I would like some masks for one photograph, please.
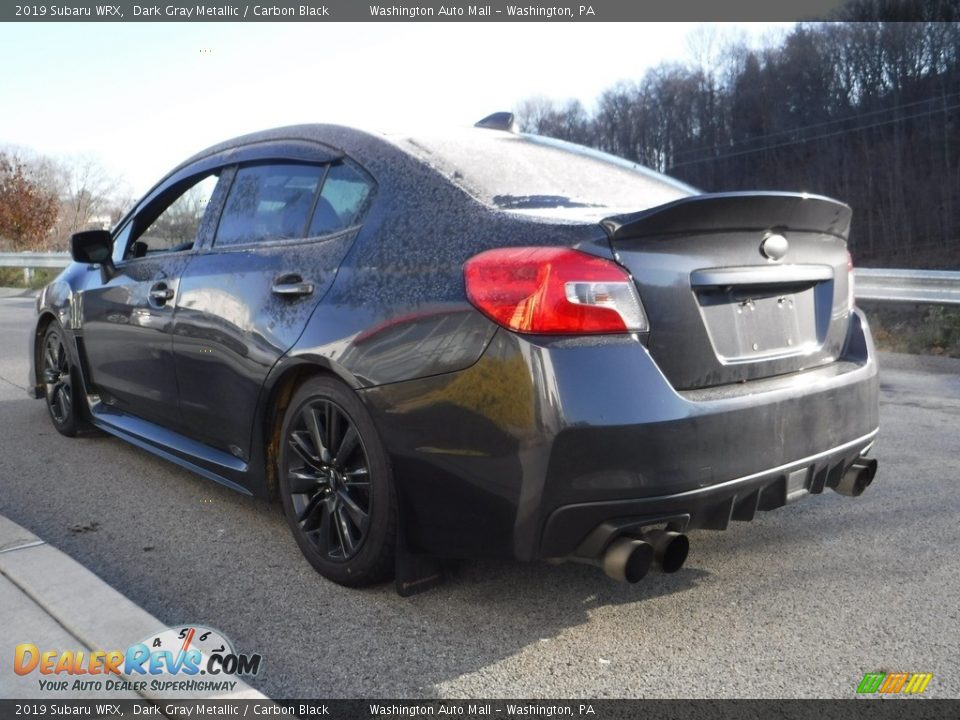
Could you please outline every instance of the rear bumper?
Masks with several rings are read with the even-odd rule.
[[[391,456],[411,542],[432,554],[450,556],[506,555],[525,560],[582,554],[581,545],[606,522],[650,524],[660,518],[678,528],[718,528],[823,489],[873,442],[878,426],[877,368],[866,324],[858,313],[853,319],[843,356],[829,365],[787,375],[699,391],[676,392],[637,339],[625,336],[584,339],[535,339],[498,331],[478,363],[462,372],[362,390]]]
[[[684,532],[699,528],[723,530],[733,521],[752,521],[758,511],[772,510],[835,486],[849,467],[870,448],[877,434],[876,430],[865,436],[813,456],[743,477],[684,492],[654,497],[567,505],[556,509],[546,520],[539,553],[544,557],[598,557],[614,537],[653,525],[667,524],[670,530]]]

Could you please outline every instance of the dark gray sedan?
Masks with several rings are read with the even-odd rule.
[[[361,585],[395,575],[401,593],[427,587],[440,576],[441,558],[495,556],[592,562],[616,579],[637,582],[652,566],[671,573],[684,564],[688,528],[722,528],[829,488],[855,497],[872,481],[877,464],[866,457],[879,429],[877,367],[866,321],[853,304],[851,266],[846,241],[852,211],[842,203],[819,196],[771,192],[707,194],[627,161],[567,143],[517,133],[501,113],[472,128],[446,134],[390,136],[323,124],[280,128],[224,142],[189,159],[160,181],[111,232],[93,230],[72,237],[73,263],[40,295],[31,347],[30,392],[46,401],[55,428],[68,436],[98,428],[248,495],[280,498],[296,541],[317,570],[338,584]]]

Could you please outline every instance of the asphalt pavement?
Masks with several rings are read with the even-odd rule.
[[[721,532],[693,531],[689,561],[675,576],[651,575],[636,586],[615,584],[594,567],[491,561],[462,562],[444,585],[414,598],[399,598],[390,584],[356,592],[326,582],[301,558],[277,505],[241,496],[111,437],[67,439],[54,432],[42,402],[26,398],[27,345],[33,300],[0,297],[0,513],[71,556],[152,615],[170,625],[197,623],[221,630],[239,651],[263,654],[263,670],[250,684],[270,697],[851,697],[866,671],[931,672],[927,696],[959,697],[960,541],[957,452],[960,447],[960,361],[882,355],[882,429],[874,454],[881,464],[876,481],[860,499],[827,492]],[[15,641],[8,615],[0,613],[0,662],[7,666]],[[67,584],[63,593],[79,604],[85,599]]]

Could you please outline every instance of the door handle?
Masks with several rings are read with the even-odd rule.
[[[164,283],[160,282],[151,287],[148,294],[150,299],[158,305],[163,305],[174,297],[174,291]]]
[[[293,297],[311,295],[314,291],[314,284],[303,280],[302,276],[295,274],[291,274],[278,277],[270,289],[274,294],[286,297]]]

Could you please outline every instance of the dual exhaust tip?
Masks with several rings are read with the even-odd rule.
[[[600,566],[609,577],[620,582],[636,583],[645,577],[654,565],[664,573],[674,573],[683,566],[689,551],[689,541],[686,535],[662,529],[644,531],[636,537],[620,536],[609,545],[601,557],[590,562]],[[833,489],[842,495],[857,497],[871,484],[876,474],[878,464],[875,459],[860,457],[843,474]]]
[[[689,549],[689,541],[686,535],[664,530],[651,530],[636,538],[623,536],[613,541],[603,554],[598,563],[609,577],[620,582],[636,583],[646,576],[654,564],[664,573],[674,573],[682,567],[687,557]]]
[[[859,497],[872,482],[876,474],[878,465],[877,460],[860,457],[846,470],[837,484],[832,488],[839,494],[852,497]]]

